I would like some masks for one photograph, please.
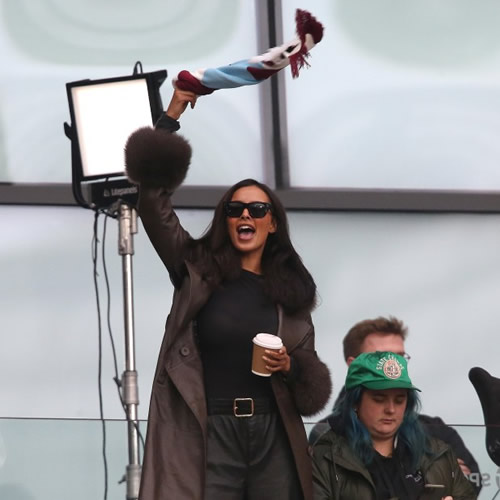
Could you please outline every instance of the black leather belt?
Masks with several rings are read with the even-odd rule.
[[[263,414],[277,411],[275,401],[267,398],[236,398],[234,399],[208,399],[207,404],[207,411],[208,415],[233,415],[236,417],[250,417],[256,414]]]

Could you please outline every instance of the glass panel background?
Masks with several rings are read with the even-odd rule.
[[[324,38],[311,52],[309,71],[302,71],[297,81],[292,81],[290,74],[286,73],[291,185],[323,187],[494,190],[500,189],[500,144],[497,139],[500,122],[500,34],[497,27],[500,16],[500,4],[494,0],[471,2],[467,0],[423,0],[416,2],[409,0],[312,0],[306,4],[292,0],[283,0],[283,20],[286,38],[293,37],[293,18],[296,7],[309,9],[325,26]]]
[[[102,426],[100,421],[75,419],[67,420],[45,419],[0,419],[0,498],[7,500],[47,500],[69,498],[76,500],[82,500],[90,498],[104,498],[104,469],[102,455]],[[125,483],[118,483],[122,479],[127,463],[127,440],[126,423],[118,421],[106,421],[106,430],[108,477],[108,500],[126,499]],[[478,500],[492,500],[500,487],[500,471],[486,455],[484,443],[484,427],[454,426],[479,463],[483,486]],[[141,421],[141,430],[145,432],[145,423]],[[307,432],[312,427],[307,424],[306,428]]]
[[[104,465],[102,455],[102,422],[88,420],[10,419],[0,420],[0,497],[4,500],[33,500],[68,499],[79,500],[104,498]],[[108,469],[108,500],[126,499],[126,484],[120,482],[125,473],[128,461],[127,446],[127,427],[125,422],[110,421],[106,423],[106,453]]]

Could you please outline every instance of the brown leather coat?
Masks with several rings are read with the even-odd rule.
[[[144,500],[201,500],[203,496],[205,471],[207,414],[201,361],[193,331],[193,321],[210,296],[211,290],[193,265],[183,259],[183,251],[190,236],[181,226],[171,206],[169,193],[163,188],[141,187],[139,214],[150,239],[168,270],[175,287],[172,308],[168,317],[153,384],[149,412],[146,444],[139,499]],[[270,378],[281,416],[290,441],[305,499],[312,500],[312,474],[311,456],[302,420],[299,411],[302,405],[304,413],[312,414],[321,410],[327,402],[331,386],[328,368],[317,358],[314,348],[314,330],[309,313],[303,317],[289,317],[279,308],[279,334],[299,369],[299,380],[287,382],[281,375],[275,374]]]

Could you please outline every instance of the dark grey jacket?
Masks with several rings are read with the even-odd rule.
[[[418,417],[420,422],[427,433],[432,437],[439,439],[449,445],[454,453],[458,458],[462,459],[471,472],[470,481],[478,496],[482,488],[481,477],[478,463],[466,446],[459,434],[454,428],[449,426],[439,417],[434,417],[419,413]],[[309,442],[312,446],[322,434],[330,429],[328,421],[332,417],[332,413],[330,415],[322,419],[314,425],[309,434]],[[340,392],[334,405],[335,406],[345,391],[345,387],[343,387]]]
[[[347,439],[331,430],[323,434],[316,442],[313,448],[313,464],[314,500],[376,500],[375,486],[367,469],[354,454],[348,444]],[[444,488],[425,488],[424,493],[420,496],[420,500],[438,500],[450,494],[454,500],[476,500],[477,496],[472,486],[463,474],[451,449],[442,441],[432,438],[430,440],[432,454],[424,456],[419,466],[424,476],[424,484],[444,485]]]

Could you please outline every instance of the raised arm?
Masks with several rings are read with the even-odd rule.
[[[170,197],[176,188],[184,181],[191,158],[191,146],[181,135],[175,133],[180,127],[177,120],[188,106],[194,107],[196,100],[196,94],[175,89],[166,112],[157,123],[155,128],[145,127],[137,130],[130,136],[125,147],[125,161],[128,178],[131,182],[139,185],[139,196],[138,211],[147,233],[155,249],[170,273],[172,281],[176,285],[183,271],[185,252],[190,236],[182,227],[172,207]]]

